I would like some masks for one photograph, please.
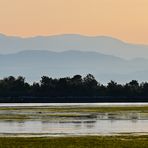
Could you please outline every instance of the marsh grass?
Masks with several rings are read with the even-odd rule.
[[[130,135],[132,136],[90,136],[68,137],[48,137],[36,138],[38,137],[31,138],[23,137],[25,138],[17,137],[1,137],[0,140],[0,148],[147,148],[148,146],[148,136],[134,136]],[[56,117],[84,117],[92,115],[94,116],[97,113],[114,113],[112,114],[127,112],[131,112],[148,113],[148,106],[136,107],[129,107],[131,106],[125,107],[84,107],[78,106],[76,107],[70,106],[66,107],[0,107],[0,120],[8,119],[9,120],[14,119],[21,120],[30,119],[41,118]]]
[[[80,137],[53,137],[35,138],[22,138],[18,137],[8,138],[0,138],[0,148],[147,148],[148,146],[148,136],[82,136]]]
[[[140,113],[144,113],[145,118],[148,118],[148,106],[144,106],[138,107],[140,106],[134,107],[135,106],[129,107],[131,106],[121,107],[88,107],[76,106],[78,107],[70,106],[62,107],[64,106],[60,107],[0,107],[0,120],[7,119],[9,120],[14,119],[31,119],[55,117],[61,117],[72,118],[77,117],[81,118],[85,117],[90,118],[94,117],[96,114],[101,113],[115,114],[117,113],[119,114],[133,112]]]
[[[63,107],[0,107],[0,112],[1,110],[6,111],[27,111],[34,112],[32,111],[38,112],[42,111],[43,112],[108,112],[125,111],[133,111],[148,112],[148,106],[126,106],[114,107],[116,106],[110,107],[103,107],[105,106],[99,107],[87,107],[79,106],[75,107],[71,106],[65,107],[61,106]]]

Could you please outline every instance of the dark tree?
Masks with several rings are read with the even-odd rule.
[[[113,101],[115,97],[116,98],[122,99],[128,101],[132,98],[138,98],[140,97],[145,99],[144,102],[148,96],[148,82],[142,82],[140,85],[137,80],[133,80],[128,83],[124,84],[121,85],[114,81],[110,81],[107,85],[105,85],[98,83],[94,76],[91,74],[89,74],[84,77],[80,75],[75,75],[72,77],[67,77],[56,79],[50,78],[52,77],[44,76],[42,77],[39,83],[35,82],[32,85],[26,82],[25,83],[25,78],[21,76],[17,77],[10,76],[2,79],[0,80],[0,102],[2,100],[1,98],[17,98],[28,98],[28,100],[31,98],[38,98],[36,99],[42,98],[40,99],[46,98],[44,99],[50,98],[48,99],[54,98],[57,103],[59,98],[62,98],[63,100],[68,102],[67,98],[74,98],[74,99],[78,98],[77,102],[78,101],[81,101],[81,98],[84,102],[84,98],[98,98],[99,99],[100,97],[104,99],[110,97]],[[87,103],[87,99],[86,100]]]

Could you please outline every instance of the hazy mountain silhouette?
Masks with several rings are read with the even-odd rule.
[[[130,80],[135,79],[142,81],[146,81],[147,80],[148,70],[148,60],[144,59],[138,58],[131,60],[127,60],[114,56],[102,54],[98,52],[91,52],[73,51],[57,52],[32,50],[24,51],[16,53],[10,54],[0,55],[0,72],[1,70],[0,77],[2,77],[12,75],[16,76],[21,75],[26,77],[29,81],[39,80],[41,76],[46,75],[53,77],[59,77],[72,76],[76,74],[86,75],[86,74],[90,73],[94,75],[97,79],[99,81],[104,83],[109,81],[111,80],[115,80],[119,82],[126,82]]]
[[[60,51],[74,50],[83,51],[94,51],[106,54],[109,54],[127,59],[133,58],[140,57],[148,58],[148,45],[139,45],[127,43],[117,39],[110,37],[104,36],[100,36],[92,37],[79,35],[71,34],[63,35],[45,36],[41,36],[26,38],[17,37],[2,35],[4,34],[0,34],[0,52],[1,54],[19,52],[17,51],[32,50],[39,50]]]

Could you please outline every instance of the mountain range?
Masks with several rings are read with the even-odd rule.
[[[108,83],[111,79],[121,83],[135,79],[141,81],[148,81],[148,45],[144,45],[128,43],[112,37],[104,36],[97,36],[93,37],[74,34],[70,34],[49,36],[39,36],[26,38],[11,36],[7,36],[3,34],[0,34],[0,77],[2,78],[11,75],[17,76],[20,75],[25,76],[28,81],[31,82],[39,80],[41,76],[46,75],[53,77],[61,77],[72,76],[76,74],[80,74],[83,76],[89,73],[93,74],[96,78],[96,79],[102,83]]]
[[[111,79],[121,83],[124,83],[134,79],[141,81],[146,81],[148,77],[148,60],[143,58],[137,58],[129,60],[121,58],[116,56],[104,54],[97,52],[91,51],[78,51],[76,50],[56,52],[44,50],[26,50],[15,53],[7,54],[0,54],[0,76],[1,78],[12,75],[17,76],[21,75],[26,77],[27,81],[31,82],[39,80],[41,76],[46,75],[50,77],[57,78],[61,77],[72,76],[76,74],[80,74],[84,76],[89,73],[93,74],[99,82],[104,83],[108,83]]]
[[[7,36],[3,34],[0,34],[0,53],[3,54],[14,53],[26,50],[47,50],[57,52],[67,51],[71,50],[84,51],[92,51],[101,53],[120,57],[125,59],[140,58],[148,58],[148,45],[144,45],[128,43],[112,37],[104,36],[86,36],[74,34],[57,35],[47,36],[38,36],[25,38],[14,36]]]

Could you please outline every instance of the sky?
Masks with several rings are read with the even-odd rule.
[[[26,37],[40,35],[68,34],[79,34],[91,36],[104,35],[115,37],[123,40],[129,42],[137,43],[148,44],[148,0],[0,0],[0,32],[8,35],[12,35]]]

